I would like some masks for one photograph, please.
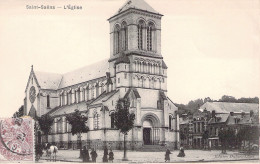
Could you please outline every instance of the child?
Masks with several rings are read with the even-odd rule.
[[[170,154],[172,154],[168,148],[166,151],[165,158],[165,162],[169,161],[170,163]]]
[[[110,149],[109,156],[109,162],[113,163],[114,156],[114,152],[113,154],[112,149]]]

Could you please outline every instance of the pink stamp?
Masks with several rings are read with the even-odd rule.
[[[34,123],[32,119],[28,117],[29,118],[14,118],[0,119],[0,162],[3,161],[34,161]]]

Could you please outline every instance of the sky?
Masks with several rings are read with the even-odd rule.
[[[155,10],[164,15],[162,19],[162,54],[168,67],[168,95],[173,102],[186,104],[191,100],[208,97],[218,99],[225,95],[230,95],[237,98],[260,96],[260,23],[259,19],[260,11],[260,1],[254,0],[146,0]],[[32,64],[35,70],[47,72],[64,73],[96,62],[109,57],[110,48],[109,35],[109,23],[107,19],[115,13],[127,0],[18,0],[6,0],[0,2],[0,96],[1,102],[0,117],[10,117],[22,105],[25,94],[25,89]],[[25,5],[54,5],[62,7],[69,4],[82,6],[83,10],[66,10],[62,9],[48,10],[27,10]]]

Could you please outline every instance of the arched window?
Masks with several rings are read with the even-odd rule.
[[[80,96],[80,89],[78,89],[77,92],[77,103],[79,103],[81,101]]]
[[[67,105],[69,105],[69,94],[68,91],[66,97],[67,95]]]
[[[120,29],[119,25],[116,25],[114,32],[114,53],[116,54],[120,52]]]
[[[95,113],[94,116],[94,129],[99,129],[99,117],[98,113]]]
[[[171,131],[172,127],[172,118],[173,117],[169,116],[169,128]]]
[[[138,49],[142,50],[143,48],[143,30],[145,26],[145,24],[143,20],[140,20],[138,24]]]
[[[152,45],[153,43],[153,34],[154,24],[150,22],[148,25],[147,30],[147,49],[148,51],[152,51],[153,49]]]
[[[62,93],[62,105],[65,105],[65,93]]]
[[[115,128],[115,114],[113,113],[111,113],[111,128]]]
[[[123,50],[127,50],[128,46],[128,31],[126,22],[123,22],[122,25],[122,48]]]
[[[47,108],[50,108],[50,97],[51,96],[47,95]]]

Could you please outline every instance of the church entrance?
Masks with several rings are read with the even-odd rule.
[[[143,141],[145,145],[150,145],[151,143],[151,128],[143,128]]]
[[[143,144],[146,145],[155,145],[159,144],[160,138],[160,129],[158,128],[159,124],[159,121],[156,116],[152,115],[148,115],[143,118]]]

